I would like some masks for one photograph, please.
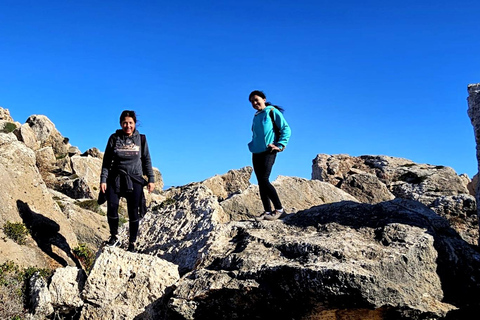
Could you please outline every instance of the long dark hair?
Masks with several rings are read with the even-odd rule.
[[[262,99],[266,99],[266,95],[261,91],[259,90],[255,90],[251,92],[249,96],[249,101],[251,101],[251,100],[254,96],[258,96],[262,98]],[[267,106],[272,106],[279,110],[279,111],[283,112],[284,110],[282,107],[275,105],[267,101],[265,104]]]
[[[120,118],[120,124],[124,121],[126,117],[131,117],[134,121],[134,123],[137,123],[137,119],[136,116],[135,111],[129,110],[125,110],[121,113]]]

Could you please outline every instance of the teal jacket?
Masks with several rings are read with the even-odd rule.
[[[262,110],[257,112],[254,117],[252,127],[253,136],[252,137],[252,141],[248,144],[249,150],[253,153],[261,153],[268,150],[268,145],[272,143],[282,149],[287,146],[291,134],[291,130],[283,115],[279,110],[272,106],[268,106]],[[272,119],[269,114],[272,110],[273,114],[273,119],[280,133],[276,140]]]

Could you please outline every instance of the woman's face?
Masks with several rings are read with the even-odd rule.
[[[123,129],[124,133],[128,135],[128,136],[132,135],[135,130],[135,123],[132,117],[125,117],[123,121],[121,123],[122,131]]]
[[[266,104],[266,99],[259,97],[261,96],[254,95],[250,100],[251,103],[253,108],[259,111],[264,109],[266,107],[265,102]]]

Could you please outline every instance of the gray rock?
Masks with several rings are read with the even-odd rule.
[[[170,291],[170,287],[179,280],[178,268],[173,264],[156,257],[149,255],[130,253],[118,248],[104,247],[101,252],[88,278],[82,294],[85,303],[80,319],[133,319],[137,317],[141,319],[159,319],[155,307],[155,303]]]

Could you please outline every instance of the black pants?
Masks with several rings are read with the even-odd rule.
[[[120,197],[124,197],[126,199],[129,219],[130,242],[135,242],[138,234],[139,224],[139,216],[138,211],[143,190],[143,185],[133,181],[133,191],[122,191],[116,194],[114,184],[107,184],[106,197],[107,195],[107,218],[111,235],[117,235],[118,231],[119,219],[118,210]]]
[[[252,153],[252,161],[255,174],[258,182],[260,195],[263,205],[265,212],[272,212],[271,207],[270,200],[276,209],[282,209],[282,205],[278,196],[276,190],[269,180],[272,168],[276,158],[277,152],[271,152],[267,151],[262,153]]]

